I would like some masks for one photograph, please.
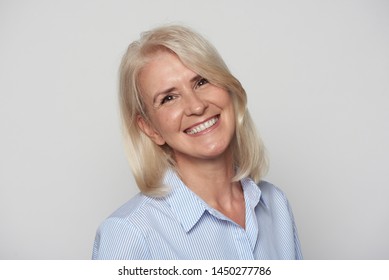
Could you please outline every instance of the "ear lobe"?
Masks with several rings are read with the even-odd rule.
[[[152,141],[158,145],[162,146],[163,145],[166,143],[165,141],[159,133],[158,131],[153,128],[151,124],[140,115],[138,115],[137,118],[137,124],[144,134],[148,136]]]

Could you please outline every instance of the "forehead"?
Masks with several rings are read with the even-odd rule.
[[[170,87],[174,87],[178,86],[180,82],[185,82],[196,76],[196,73],[191,70],[184,65],[178,57],[177,55],[168,51],[162,51],[158,51],[149,56],[146,63],[142,68],[139,74],[139,83],[142,93],[148,95],[153,95],[159,91],[164,90]]]

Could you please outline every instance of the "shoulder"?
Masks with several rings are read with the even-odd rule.
[[[166,207],[166,203],[164,198],[158,198],[147,196],[141,193],[140,192],[120,207],[115,211],[107,218],[103,222],[100,227],[101,230],[104,230],[105,228],[114,224],[119,224],[129,226],[136,228],[142,228],[148,224],[150,218],[157,212],[162,212]]]
[[[153,199],[142,194],[138,194],[118,209],[115,212],[102,222],[97,231],[95,239],[92,259],[148,259],[148,251],[146,243],[146,239],[142,230],[141,231],[142,212],[147,212],[147,207]]]
[[[282,248],[283,254],[283,258],[288,259],[301,259],[302,255],[297,230],[294,219],[293,213],[288,200],[285,194],[281,189],[270,183],[262,180],[258,185],[261,192],[261,199],[266,206],[266,210],[262,211],[262,215],[271,217],[273,226],[275,230],[273,236],[278,236],[279,240],[283,240],[279,244],[286,246]]]
[[[269,182],[265,181],[261,181],[257,184],[261,192],[261,198],[265,204],[269,207],[284,208],[284,207],[289,208],[289,203],[287,198],[285,194],[280,188]]]
[[[153,199],[149,197],[142,194],[143,193],[139,193],[133,197],[128,201],[111,214],[107,219],[114,218],[122,219],[126,220],[130,220],[132,216],[136,215],[144,209],[152,200]]]
[[[280,196],[285,197],[285,195],[283,191],[278,187],[271,183],[267,181],[261,181],[257,184],[260,189],[262,194],[266,196]]]

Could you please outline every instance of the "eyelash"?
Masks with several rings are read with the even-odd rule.
[[[165,96],[161,99],[160,105],[162,105],[175,99],[175,97],[173,95],[169,94]],[[196,83],[195,85],[195,89],[196,89],[208,83],[208,80],[204,78],[200,77]]]
[[[174,98],[174,96],[172,95],[165,95],[167,96],[163,97],[160,103],[162,105],[173,100]]]
[[[203,86],[203,85],[208,83],[208,80],[204,78],[201,77],[201,79],[200,77],[195,86],[195,88],[197,88]]]

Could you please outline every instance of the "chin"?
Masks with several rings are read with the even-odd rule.
[[[226,155],[229,154],[229,147],[224,145],[218,146],[220,145],[214,145],[213,147],[209,147],[205,153],[204,154],[205,158],[207,158],[211,159],[221,157]]]

